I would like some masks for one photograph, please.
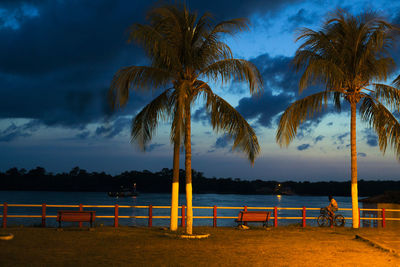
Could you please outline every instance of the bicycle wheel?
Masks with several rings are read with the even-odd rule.
[[[341,227],[345,225],[345,220],[344,216],[340,215],[336,215],[335,218],[334,222],[335,226],[337,226]]]
[[[320,215],[317,219],[317,222],[320,227],[327,226],[329,225],[329,221],[328,217],[324,215]]]

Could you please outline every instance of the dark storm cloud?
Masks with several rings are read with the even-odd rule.
[[[287,18],[288,23],[286,26],[286,30],[291,32],[296,29],[298,29],[299,25],[311,24],[311,23],[315,22],[315,18],[319,16],[318,15],[314,13],[312,13],[302,8],[295,14]]]
[[[119,134],[124,130],[129,128],[131,120],[126,118],[121,117],[111,122],[107,122],[104,124],[96,128],[95,133],[96,136],[99,136],[107,138],[112,138]]]
[[[232,140],[228,135],[224,135],[224,136],[217,138],[216,142],[212,145],[210,150],[208,150],[208,153],[211,153],[217,151],[215,150],[223,149],[227,147],[232,145]]]
[[[297,150],[301,151],[309,149],[311,146],[310,144],[301,144],[303,145],[299,145],[297,148]]]
[[[351,145],[349,144],[347,144],[350,142],[349,138],[350,134],[350,132],[347,132],[343,134],[337,134],[333,136],[332,135],[333,144],[336,145],[337,150],[339,150],[347,148]],[[348,143],[346,144],[345,146],[345,143]]]
[[[75,136],[77,138],[82,140],[87,139],[90,135],[90,131],[84,131],[80,133]]]
[[[300,96],[298,93],[298,84],[301,73],[296,73],[292,64],[293,58],[283,56],[271,57],[267,54],[264,54],[252,60],[251,60],[258,68],[264,80],[264,92],[261,96],[247,97],[241,99],[236,109],[247,119],[255,119],[259,125],[270,128],[275,127],[277,116],[285,110],[293,101],[322,90],[322,86],[313,86],[306,89]],[[333,110],[329,104],[327,110],[315,115],[313,119],[302,124],[299,129],[299,137],[304,136],[310,132],[310,127],[316,127],[321,121],[323,116]],[[231,87],[241,86],[235,83]]]
[[[1,1],[0,8],[8,14],[0,17],[0,51],[7,51],[0,54],[0,118],[28,118],[37,119],[46,125],[58,125],[74,128],[84,129],[86,123],[101,121],[109,112],[106,97],[107,89],[114,73],[122,66],[146,64],[143,50],[136,46],[127,44],[127,28],[134,23],[143,23],[148,9],[157,1],[132,1],[128,0],[110,1],[106,0],[36,1]],[[189,8],[201,12],[209,11],[215,15],[216,20],[246,16],[256,13],[273,13],[288,3],[298,2],[297,0],[277,1],[224,1],[190,1]],[[124,113],[133,114],[153,97],[135,94],[134,100],[125,108]]]
[[[209,125],[211,122],[211,120],[209,115],[205,107],[202,107],[198,109],[192,114],[192,120],[195,122],[200,122],[204,125]]]
[[[256,119],[257,123],[265,127],[273,127],[274,121],[273,122],[274,117],[283,111],[293,100],[297,90],[297,86],[298,76],[294,73],[290,63],[292,59],[288,57],[281,56],[273,58],[266,54],[264,54],[252,60],[252,61],[258,68],[263,78],[265,91],[261,96],[247,97],[241,99],[238,106],[235,108],[247,119]],[[238,84],[234,84],[231,86],[239,86]]]
[[[150,144],[146,149],[147,152],[149,152],[159,148],[165,146],[165,144],[153,143],[155,144]]]
[[[344,142],[348,142],[350,140],[344,139],[347,138],[350,134],[350,132],[345,132],[347,133],[337,135],[335,136],[337,141],[335,141],[335,142],[334,144],[340,143],[338,144],[344,144]]]
[[[375,132],[371,129],[369,128],[367,128],[363,130],[362,133],[364,135],[362,139],[363,139],[367,142],[365,143],[371,147],[375,147],[378,146],[378,137]]]
[[[282,7],[287,5],[302,2],[299,0],[284,0],[280,1],[270,0],[249,0],[245,1],[237,0],[220,0],[216,1],[204,0],[192,0],[187,2],[189,8],[197,9],[202,12],[209,12],[214,15],[218,19],[225,19],[241,17],[246,17],[250,16],[254,14],[273,14]]]
[[[358,155],[356,156],[361,157],[365,157],[363,158],[367,157],[367,154],[362,152],[360,152],[356,154]]]
[[[224,137],[219,137],[216,141],[214,147],[215,148],[224,148],[228,146],[230,139],[226,136],[222,136]]]
[[[314,140],[314,144],[315,144],[321,141],[326,137],[324,136],[321,135],[317,136]]]
[[[19,126],[13,123],[5,129],[1,131],[0,132],[0,142],[9,142],[14,140],[20,137],[26,137],[31,136],[34,132],[38,130],[41,124],[37,121],[33,120],[29,122]]]
[[[67,1],[63,2],[49,1],[21,1],[6,4],[2,2],[0,8],[7,9],[11,12],[27,3],[37,8],[38,16],[19,19],[19,29],[0,28],[0,49],[8,53],[0,53],[0,118],[28,118],[37,119],[47,125],[58,125],[76,128],[83,128],[87,123],[99,121],[110,112],[106,97],[108,89],[113,73],[122,66],[139,62],[143,57],[142,52],[133,46],[126,44],[127,35],[126,30],[131,23],[143,20],[143,10],[149,4],[138,3],[133,6],[131,1],[121,1],[117,2],[105,1]],[[126,112],[132,113],[150,97],[142,95],[136,95],[129,105]]]

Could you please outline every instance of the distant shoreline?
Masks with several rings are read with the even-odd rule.
[[[43,167],[38,167],[28,171],[22,169],[12,168],[4,173],[0,172],[0,191],[45,191],[68,192],[109,192],[132,188],[133,184],[137,183],[137,189],[139,193],[170,193],[171,185],[172,170],[165,168],[158,172],[142,171],[127,171],[117,175],[112,176],[103,172],[99,173],[95,172],[90,173],[78,167],[73,168],[69,173],[48,173]],[[251,195],[293,195],[316,196],[330,195],[339,196],[350,196],[350,181],[343,182],[333,181],[326,182],[322,181],[318,182],[303,182],[287,181],[285,182],[257,180],[244,180],[237,178],[210,178],[204,177],[203,173],[193,170],[192,174],[193,182],[193,193],[198,194],[228,194]],[[359,197],[367,197],[382,194],[386,191],[393,191],[400,190],[400,181],[389,180],[385,181],[379,180],[372,181],[358,180]],[[180,184],[185,185],[185,174],[184,170],[180,170]],[[181,185],[180,188],[180,193],[184,193],[185,187]]]

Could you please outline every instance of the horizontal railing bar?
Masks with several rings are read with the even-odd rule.
[[[40,218],[43,216],[39,215],[9,215],[8,213],[7,217],[12,218]]]
[[[50,204],[48,205],[46,204],[47,207],[72,207],[79,208],[79,205],[54,205]]]
[[[115,208],[115,205],[82,205],[82,207],[93,208]],[[119,207],[121,207],[120,205]]]
[[[7,204],[8,207],[42,207],[42,205],[40,204]]]
[[[235,210],[239,209],[243,209],[245,207],[241,206],[243,207],[221,207],[217,206],[217,209],[235,209]]]

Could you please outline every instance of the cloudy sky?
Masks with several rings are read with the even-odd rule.
[[[116,113],[110,113],[107,103],[106,94],[115,71],[125,66],[149,64],[141,48],[127,42],[129,26],[135,23],[145,23],[145,12],[154,5],[156,1],[106,0],[39,0],[35,1],[1,0],[0,8],[0,172],[13,167],[30,169],[40,165],[50,172],[68,171],[75,166],[92,171],[104,171],[114,174],[127,170],[148,170],[157,171],[165,167],[172,168],[172,148],[169,141],[169,124],[161,124],[147,152],[143,153],[134,145],[130,144],[130,122],[135,115],[154,95],[142,93],[133,93],[127,107]],[[372,1],[298,0],[263,0],[231,1],[187,0],[188,7],[201,13],[211,12],[217,21],[246,16],[252,23],[250,31],[225,39],[236,57],[251,60],[259,68],[265,83],[264,93],[257,97],[250,97],[246,85],[234,83],[223,85],[212,83],[213,89],[237,108],[256,130],[262,150],[253,168],[240,152],[232,151],[231,142],[222,135],[213,133],[201,102],[193,110],[192,167],[208,176],[274,180],[337,180],[344,181],[350,179],[349,116],[346,106],[341,114],[325,113],[303,124],[295,141],[287,148],[280,148],[274,140],[279,116],[290,103],[300,97],[297,92],[299,75],[294,72],[290,63],[299,44],[294,42],[297,28],[302,27],[318,29],[327,13],[339,7],[356,14],[364,10],[379,10],[391,21],[399,21],[400,2],[389,0]],[[359,120],[357,137],[359,170],[359,179],[400,179],[400,165],[390,148],[384,156],[380,151],[375,133]],[[400,59],[398,50],[393,56]]]

